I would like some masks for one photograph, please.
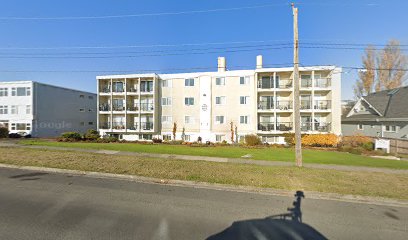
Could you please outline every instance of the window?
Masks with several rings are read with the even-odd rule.
[[[194,86],[194,79],[192,78],[188,78],[190,79],[185,79],[185,86]]]
[[[88,122],[88,125],[93,125],[95,123],[91,122]]]
[[[249,96],[240,96],[240,104],[248,104],[249,102]]]
[[[82,95],[78,96],[81,98],[85,98],[85,95],[80,94]]]
[[[81,112],[85,112],[85,109],[84,108],[80,108],[79,111]]]
[[[216,85],[221,86],[221,85],[225,85],[225,78],[223,77],[221,78],[216,78]]]
[[[194,105],[194,98],[192,97],[186,97],[185,100],[185,105],[188,106]]]
[[[8,89],[6,88],[0,88],[0,97],[7,96],[8,96]]]
[[[10,113],[13,114],[18,114],[18,107],[19,106],[13,105],[11,107]]]
[[[216,105],[224,105],[226,102],[226,97],[224,96],[218,96],[220,97],[216,97]]]
[[[85,123],[84,122],[80,122],[80,126],[85,126]]]
[[[139,134],[139,139],[144,140],[152,140],[152,135],[150,134],[141,134],[140,136]]]
[[[88,99],[92,100],[94,97],[92,96],[88,96]]]
[[[245,85],[249,84],[250,78],[249,76],[244,76],[246,77],[240,77],[240,85]]]
[[[93,112],[93,109],[88,109],[88,112]]]
[[[172,104],[172,99],[169,97],[164,97],[166,98],[162,98],[161,104],[163,105],[161,106],[171,106]]]
[[[358,124],[357,128],[358,126],[358,130],[363,130],[364,128],[363,129],[363,124]]]
[[[0,104],[0,114],[8,114],[8,106],[3,105],[2,107]]]
[[[167,124],[172,122],[172,116],[162,116],[162,123]]]
[[[28,130],[30,129],[30,125],[25,123],[16,123],[16,129],[14,130]]]
[[[224,139],[221,139],[225,136],[223,135],[216,135],[216,142],[220,142]]]
[[[385,131],[388,132],[397,132],[397,126],[393,125],[388,125],[386,126],[385,127]]]
[[[249,116],[240,116],[240,124],[248,124],[249,122]]]
[[[172,80],[162,80],[162,87],[172,87]]]
[[[12,88],[12,96],[30,96],[31,94],[31,88],[29,87],[18,87],[16,88]]]
[[[184,141],[190,141],[191,140],[191,136],[189,135],[185,135],[184,137]]]
[[[191,116],[185,116],[185,124],[190,124],[194,123],[194,118]]]
[[[223,116],[216,116],[215,119],[216,124],[224,124],[225,117]]]
[[[163,135],[162,138],[164,141],[170,141],[171,139],[171,135],[169,134],[165,134],[167,135]]]
[[[31,105],[26,105],[26,114],[31,114]]]

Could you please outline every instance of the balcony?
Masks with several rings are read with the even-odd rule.
[[[106,103],[102,103],[104,104],[100,104],[99,107],[99,111],[110,111],[110,105]]]
[[[138,91],[138,89],[134,87],[130,87],[127,89],[127,93],[137,93]]]
[[[275,107],[279,110],[291,110],[293,108],[292,105],[292,101],[277,101],[277,106]]]
[[[314,109],[317,110],[327,110],[331,109],[331,101],[329,100],[316,100],[315,102]]]
[[[110,129],[111,127],[109,122],[100,122],[99,125],[99,129]]]
[[[289,131],[293,130],[293,123],[291,122],[277,122],[276,125],[276,130],[281,131]]]
[[[134,105],[127,105],[126,110],[128,111],[135,112],[139,111],[139,107]]]
[[[300,103],[300,109],[303,110],[310,110],[312,109],[311,105],[311,101],[307,100],[301,100]]]
[[[258,124],[258,130],[261,131],[271,131],[275,130],[275,123],[271,122],[262,122]]]
[[[330,132],[331,130],[331,123],[327,123],[322,122],[318,123],[314,123],[314,130],[320,132]]]
[[[125,123],[123,122],[113,122],[112,127],[112,129],[119,130],[125,130]]]
[[[274,109],[274,105],[273,102],[267,101],[260,101],[258,105],[258,109],[261,110],[269,110]]]
[[[312,86],[312,80],[310,79],[301,79],[301,86],[299,87],[304,88],[311,88]]]
[[[125,107],[122,105],[113,105],[113,106],[112,110],[115,111],[125,111]]]
[[[331,80],[327,78],[318,78],[320,79],[315,79],[315,84],[313,85],[317,88],[329,88],[331,85]]]
[[[122,87],[115,87],[114,85],[113,89],[113,93],[124,93],[124,88]]]
[[[154,110],[154,104],[150,103],[141,103],[140,105],[141,111],[147,111],[149,112]]]
[[[148,131],[153,130],[153,123],[151,122],[142,122],[141,125],[141,129],[144,130]]]
[[[108,85],[104,86],[103,85],[100,89],[100,93],[110,93],[111,91],[110,86]]]
[[[312,123],[310,122],[303,122],[305,123],[301,123],[301,131],[311,131],[312,129]]]
[[[138,128],[138,124],[136,123],[132,123],[134,124],[127,124],[127,129],[132,131],[136,131]]]
[[[278,84],[278,88],[283,89],[287,89],[292,88],[293,84],[293,81],[288,79],[286,80],[279,80],[277,86]]]

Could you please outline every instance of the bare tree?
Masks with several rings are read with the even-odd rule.
[[[173,137],[174,142],[176,139],[177,125],[177,124],[175,121],[173,124],[173,131],[172,129]]]
[[[378,77],[376,88],[377,91],[395,88],[402,86],[404,80],[406,80],[406,71],[404,70],[406,67],[408,62],[407,57],[401,50],[399,41],[395,40],[390,40],[381,52],[377,58],[377,79]]]

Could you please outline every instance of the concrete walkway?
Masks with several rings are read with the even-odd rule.
[[[241,158],[231,158],[213,157],[203,156],[183,155],[169,154],[147,153],[133,152],[121,151],[103,150],[93,149],[75,148],[61,147],[45,146],[23,145],[20,144],[16,141],[0,141],[0,147],[20,148],[43,149],[82,152],[100,154],[104,154],[124,156],[130,156],[150,158],[172,159],[194,161],[202,161],[226,163],[245,164],[263,166],[294,166],[295,163],[278,161],[256,160]],[[408,174],[408,170],[381,168],[358,166],[349,166],[326,164],[322,164],[304,163],[304,167],[308,168],[323,169],[333,170],[365,172],[375,172],[395,174]]]

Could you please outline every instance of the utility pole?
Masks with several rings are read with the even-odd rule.
[[[298,27],[298,8],[295,8],[294,3],[292,3],[293,16],[294,32],[294,68],[293,72],[294,90],[294,118],[295,140],[295,152],[296,164],[298,167],[302,167],[302,159],[301,138],[300,115],[300,93],[299,86],[300,82],[299,77],[299,50]]]

